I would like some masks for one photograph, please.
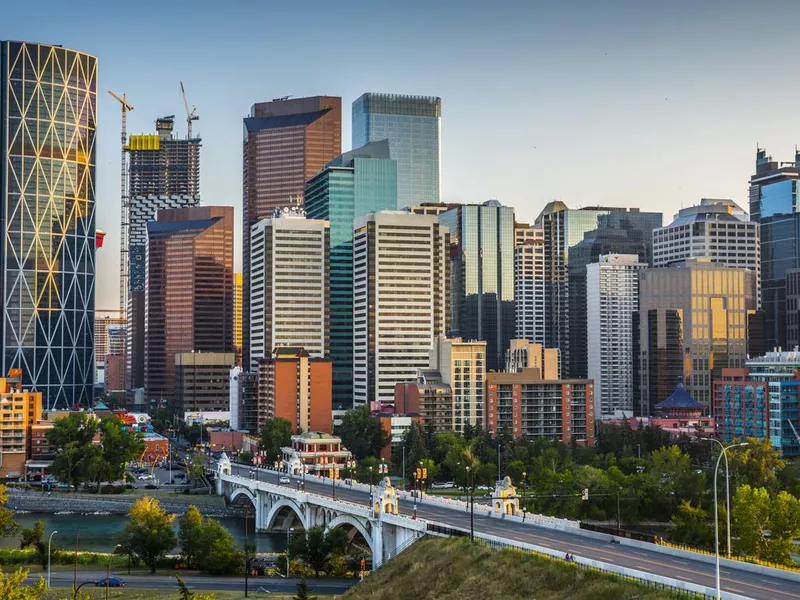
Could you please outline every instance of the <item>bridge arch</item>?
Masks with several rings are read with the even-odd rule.
[[[308,529],[305,512],[302,509],[295,501],[289,498],[279,498],[271,507],[265,521],[266,529],[271,530],[275,528],[275,522],[280,513],[289,511],[294,514],[304,530]]]
[[[257,508],[257,502],[256,498],[250,490],[243,487],[239,487],[234,489],[230,497],[230,502],[231,504],[237,501],[242,496],[246,498],[251,503],[254,508]]]
[[[327,523],[327,529],[334,529],[338,527],[352,527],[355,531],[361,535],[369,547],[370,551],[375,561],[375,546],[372,537],[363,524],[358,519],[345,514],[340,514]],[[354,535],[350,537],[351,542]]]

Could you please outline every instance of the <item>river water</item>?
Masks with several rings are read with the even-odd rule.
[[[122,530],[128,521],[127,516],[117,515],[100,515],[16,513],[14,519],[22,527],[30,527],[38,520],[44,521],[46,537],[54,530],[58,531],[53,540],[54,545],[63,548],[74,548],[76,537],[76,530],[79,525],[79,549],[85,551],[112,552],[116,545],[116,534]],[[286,545],[286,535],[279,533],[257,533],[255,539],[257,552],[282,552]],[[231,534],[238,545],[243,546],[245,538],[245,523],[243,518],[224,517],[218,519]],[[18,547],[19,538],[0,538],[0,547]],[[247,523],[248,542],[253,543],[253,517]],[[177,519],[174,526],[177,534]]]

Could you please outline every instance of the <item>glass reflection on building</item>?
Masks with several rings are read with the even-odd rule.
[[[0,42],[0,200],[3,226],[2,265],[3,296],[2,373],[12,368],[22,368],[24,386],[43,393],[43,407],[65,409],[77,404],[89,406],[93,398],[94,360],[95,230],[95,155],[97,59],[87,54],[62,47],[19,42]]]

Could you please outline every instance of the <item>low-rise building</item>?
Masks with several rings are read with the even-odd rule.
[[[12,369],[7,377],[0,379],[0,480],[7,479],[21,478],[25,476],[26,469],[25,465],[30,453],[31,427],[41,420],[42,402],[42,392],[32,392],[22,389],[22,371],[18,369]]]
[[[176,410],[179,417],[185,420],[188,415],[201,414],[208,420],[212,415],[215,420],[230,420],[230,372],[235,363],[235,353],[198,352],[175,354],[175,388]]]
[[[420,370],[417,377],[414,381],[397,383],[395,387],[395,409],[397,414],[413,414],[429,429],[437,433],[444,433],[454,431],[454,407],[451,386],[442,382],[441,374],[436,371],[427,371]]]
[[[713,401],[716,438],[726,443],[746,437],[769,438],[769,404],[770,396],[768,383],[764,381],[753,381],[749,376],[749,368],[727,368],[722,370],[722,378],[713,382]]]
[[[560,376],[560,357],[558,348],[545,348],[543,344],[531,342],[525,339],[515,339],[510,341],[510,345],[506,353],[506,372],[518,372],[525,368],[532,368],[539,369],[543,380],[557,380]]]
[[[339,477],[339,470],[346,468],[347,462],[352,460],[352,454],[342,445],[341,438],[324,432],[309,431],[291,437],[291,446],[282,448],[283,471],[296,475],[302,474],[305,469],[306,474]]]
[[[592,380],[543,380],[538,369],[526,368],[519,372],[509,373],[488,372],[486,402],[487,428],[495,434],[506,431],[514,437],[543,438],[562,441],[567,444],[574,442],[584,445],[595,445],[593,384]]]

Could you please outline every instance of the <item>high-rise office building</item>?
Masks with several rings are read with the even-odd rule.
[[[515,337],[544,345],[545,333],[545,291],[544,232],[543,228],[523,223],[515,223],[514,275],[514,290],[516,323],[515,330]]]
[[[661,213],[643,213],[638,210],[612,207],[590,207],[570,209],[562,201],[548,203],[535,222],[545,230],[545,271],[546,319],[545,342],[548,347],[557,347],[560,351],[562,371],[585,377],[586,366],[585,347],[585,289],[571,294],[570,286],[585,286],[585,266],[598,260],[601,254],[615,253],[638,254],[649,265],[652,257],[650,240],[653,228],[661,225]],[[572,344],[579,355],[572,358]],[[578,329],[572,332],[573,323]]]
[[[94,336],[95,352],[95,382],[99,383],[104,381],[105,376],[104,372],[106,359],[109,327],[113,327],[118,326],[125,327],[126,321],[122,311],[111,310],[113,311],[96,311],[95,316]],[[124,346],[119,354],[124,357]]]
[[[785,274],[786,302],[786,312],[785,316],[786,330],[786,345],[788,349],[794,349],[800,347],[800,268],[796,269],[788,269]],[[766,347],[762,353],[758,353],[748,352],[751,357],[758,356],[766,352]],[[763,320],[763,312],[761,315]]]
[[[747,213],[731,200],[702,198],[699,205],[680,209],[671,224],[653,230],[653,266],[658,267],[665,266],[691,258],[702,257],[709,258],[711,262],[731,267],[750,269],[754,272],[757,298],[760,293],[760,240],[758,223],[749,220]]]
[[[234,352],[236,356],[236,365],[241,366],[242,352],[242,312],[243,292],[242,287],[243,281],[243,277],[242,273],[234,273],[233,302],[233,322],[234,344]]]
[[[147,224],[148,237],[146,290],[144,395],[146,402],[174,401],[176,354],[191,352],[233,353],[233,207],[205,206],[159,211],[157,220]]]
[[[354,220],[354,300],[354,366],[353,375],[355,404],[363,406],[373,401],[393,404],[395,383],[412,380],[420,369],[427,368],[430,350],[436,338],[445,334],[448,328],[449,274],[448,268],[449,234],[446,228],[439,225],[435,216],[386,211],[369,214]]]
[[[347,409],[353,405],[353,220],[368,213],[384,210],[393,210],[397,203],[397,165],[389,156],[388,140],[381,140],[343,154],[333,160],[318,174],[309,180],[305,190],[305,208],[308,218],[327,220],[330,224],[330,355],[333,361],[333,406],[337,409]]]
[[[498,370],[502,368],[506,351],[515,331],[514,276],[514,248],[515,240],[513,207],[504,207],[496,200],[490,200],[479,205],[458,205],[439,215],[439,223],[449,228],[451,246],[451,336],[471,340],[487,341],[487,370]]]
[[[372,93],[365,93],[352,104],[352,147],[357,148],[371,142],[387,139],[389,143],[391,158],[397,161],[397,210],[420,203],[439,203],[441,195],[441,98],[433,97]]]
[[[758,148],[756,159],[756,173],[751,177],[749,190],[750,220],[759,224],[760,242],[760,258],[761,304],[764,314],[764,330],[765,346],[768,350],[787,346],[786,317],[786,275],[788,270],[800,267],[800,212],[796,209],[800,176],[800,151],[796,152],[794,163],[779,163],[766,154],[764,149]]]
[[[76,404],[91,405],[95,373],[94,348],[95,278],[95,158],[97,59],[85,53],[57,46],[3,40],[0,45],[0,206],[2,210],[2,250],[0,254],[0,276],[3,282],[0,374],[15,368],[22,369],[23,386],[42,393],[44,407],[66,409]]]
[[[243,168],[243,243],[242,247],[243,285],[243,366],[251,365],[249,348],[250,336],[250,235],[252,226],[266,218],[270,218],[274,210],[291,204],[302,205],[306,182],[324,168],[326,164],[341,153],[341,98],[325,96],[292,99],[284,98],[252,105],[250,115],[244,119]]]
[[[451,430],[463,433],[466,426],[485,426],[485,413],[486,350],[487,344],[483,341],[467,341],[457,338],[452,339],[437,337],[431,350],[429,368],[441,374],[441,383],[451,386],[453,404]]]
[[[635,316],[638,310],[639,270],[647,267],[647,263],[641,263],[638,255],[611,254],[601,256],[599,262],[587,265],[587,332],[586,351],[588,358],[588,378],[594,380],[595,414],[596,418],[631,418],[639,395],[635,376],[638,372],[637,338],[639,333]]]
[[[689,394],[711,411],[712,380],[721,378],[721,369],[731,367],[742,367],[747,357],[747,315],[756,309],[753,281],[755,275],[752,271],[715,265],[705,258],[697,258],[672,266],[639,270],[639,325],[641,404],[638,410],[639,416],[649,416],[656,405],[672,393],[678,380],[682,379]]]
[[[270,358],[277,347],[301,347],[314,358],[328,357],[330,352],[329,320],[329,262],[330,234],[328,221],[307,218],[303,208],[293,207],[274,211],[272,218],[261,220],[251,229],[250,350],[250,369],[255,372],[261,359]]]
[[[177,418],[187,421],[194,421],[200,418],[206,421],[230,421],[230,372],[234,365],[235,357],[234,353],[210,352],[190,352],[175,354],[175,405]]]

